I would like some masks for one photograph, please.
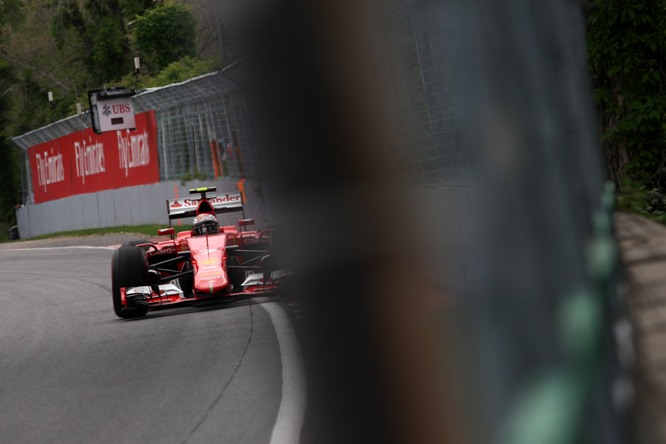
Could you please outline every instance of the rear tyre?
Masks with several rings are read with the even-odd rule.
[[[123,307],[121,299],[120,289],[123,287],[131,287],[144,286],[148,285],[146,270],[147,261],[145,249],[139,247],[124,245],[114,252],[112,260],[112,296],[114,312],[118,316],[124,319],[145,316],[148,310],[147,306],[139,305],[127,308]]]

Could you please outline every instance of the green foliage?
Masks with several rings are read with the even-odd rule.
[[[0,98],[0,164],[2,167],[0,170],[0,238],[7,237],[7,229],[15,223],[15,215],[14,206],[20,202],[20,186],[19,159],[18,150],[5,138],[8,125],[8,114],[11,108],[11,104],[6,96]],[[0,92],[4,85],[13,80],[13,71],[11,66],[7,63],[0,60]]]
[[[60,50],[68,49],[67,44],[72,40],[83,49],[76,58],[84,64],[93,84],[100,86],[104,83],[118,78],[131,69],[132,59],[129,53],[129,38],[125,30],[123,11],[118,2],[113,0],[88,0],[83,9],[77,0],[66,0],[58,4],[51,25],[51,34]]]
[[[617,210],[622,211],[635,213],[659,222],[666,223],[666,196],[662,191],[657,188],[648,188],[644,185],[630,181],[626,181],[623,187],[623,191],[617,196]]]
[[[154,0],[120,0],[119,4],[124,16],[127,18],[132,19],[144,13],[149,8],[155,4]]]
[[[602,122],[604,150],[611,175],[618,185],[622,185],[624,179],[630,179],[649,187],[663,188],[666,183],[666,143],[663,118],[666,114],[666,91],[663,87],[665,81],[666,43],[666,3],[662,0],[639,0],[631,2],[616,0],[591,0],[588,15],[588,49],[595,90],[594,96],[599,108]]]
[[[26,70],[16,76],[16,81],[18,81],[20,86],[13,97],[21,106],[16,106],[12,107],[12,115],[10,121],[5,129],[7,136],[11,135],[20,134],[41,126],[48,124],[63,115],[63,109],[66,105],[62,99],[56,96],[55,106],[50,106],[47,101],[48,90],[38,82],[31,70]]]
[[[133,86],[135,81],[133,70],[133,56],[141,55],[143,63],[139,87],[159,86],[188,79],[216,69],[215,65],[197,58],[195,47],[195,20],[185,5],[151,0],[0,0],[0,164],[4,166],[0,171],[0,239],[6,238],[7,228],[15,222],[13,206],[20,202],[20,152],[8,139],[74,114],[76,101],[85,101],[86,90],[115,85]],[[56,101],[50,105],[47,100],[48,90],[53,92]],[[196,4],[196,0],[184,0],[183,3]]]
[[[185,174],[180,177],[180,181],[181,185],[185,185],[188,182],[195,180],[204,181],[208,179],[208,177],[206,174],[195,169],[193,172],[190,172]]]
[[[134,87],[136,82],[138,89],[159,87],[174,83],[178,83],[220,69],[220,64],[215,61],[207,61],[187,56],[182,59],[172,63],[160,72],[153,76],[143,74],[137,79],[134,74],[128,74],[124,76],[119,80],[114,82],[110,82],[107,86],[114,87]]]
[[[24,19],[24,15],[22,11],[23,4],[23,0],[0,0],[0,23],[6,23],[11,26],[15,26],[23,22]]]
[[[128,40],[123,30],[118,21],[108,17],[103,17],[98,22],[91,30],[88,35],[93,43],[90,53],[87,59],[87,65],[90,73],[94,78],[98,78],[102,83],[118,78],[131,69],[132,59],[128,54],[127,48]]]
[[[196,53],[195,42],[196,37],[194,17],[186,6],[179,4],[162,4],[150,10],[144,15],[136,19],[134,26],[134,37],[135,43],[147,64],[154,70],[162,70],[170,64],[186,56],[194,57]]]
[[[215,70],[220,67],[214,62],[205,61],[192,57],[186,56],[181,59],[170,64],[156,76],[148,82],[147,86],[153,87],[164,86],[173,83],[181,82],[188,79],[202,75]]]
[[[87,31],[87,24],[84,19],[83,15],[76,0],[67,0],[62,2],[56,12],[53,16],[50,29],[51,34],[55,41],[58,49],[63,50],[67,36],[70,31],[74,33],[81,39],[85,38]]]

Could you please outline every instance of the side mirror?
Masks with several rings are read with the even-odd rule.
[[[238,223],[239,227],[243,228],[255,224],[255,219],[251,218],[247,219],[242,219],[238,221]]]
[[[174,228],[172,227],[168,227],[170,228],[158,229],[158,235],[160,236],[169,235],[173,236],[175,232]]]

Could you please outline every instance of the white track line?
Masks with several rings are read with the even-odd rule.
[[[294,331],[287,315],[277,303],[271,302],[258,304],[268,312],[275,329],[280,349],[282,368],[282,397],[277,417],[271,437],[270,444],[295,444],[299,442],[304,418],[306,399],[306,393],[304,373],[299,345]]]

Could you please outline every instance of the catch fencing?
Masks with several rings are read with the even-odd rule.
[[[264,222],[268,222],[268,212],[263,211],[264,199],[258,184],[259,168],[247,112],[239,65],[233,65],[224,70],[208,74],[180,83],[144,91],[133,97],[136,112],[155,111],[160,183],[91,193],[83,187],[81,194],[35,205],[33,173],[27,153],[30,148],[90,128],[90,118],[87,113],[62,120],[11,139],[21,150],[23,205],[17,212],[20,237],[29,237],[52,232],[109,226],[141,224],[159,224],[165,222],[165,210],[160,203],[177,193],[184,194],[188,186],[199,184],[216,184],[220,190],[235,190],[241,178],[245,179],[243,187],[247,197],[248,215],[255,216]]]
[[[224,70],[181,83],[146,91],[136,96],[134,102],[139,110],[155,110],[157,119],[160,161],[161,180],[185,180],[218,177],[245,178],[252,181],[259,178],[260,174],[252,130],[248,117],[244,88],[241,83],[242,74],[237,64]]]

